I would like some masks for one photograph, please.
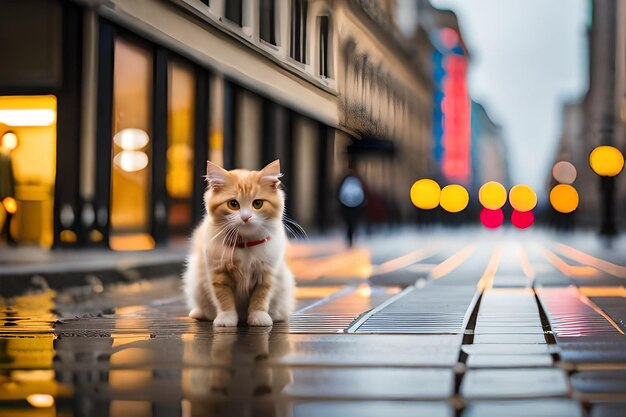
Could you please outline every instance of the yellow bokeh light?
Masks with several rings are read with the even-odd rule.
[[[54,406],[55,402],[54,397],[48,394],[32,394],[28,395],[26,399],[31,406],[38,408],[48,408]]]
[[[441,190],[437,182],[431,179],[422,179],[415,182],[412,186],[410,192],[411,200],[415,207],[426,210],[433,209],[439,205]]]
[[[579,197],[577,191],[570,185],[564,184],[560,184],[551,189],[550,196],[550,203],[555,210],[561,213],[571,213],[578,207],[579,201]]]
[[[440,202],[442,208],[447,211],[453,213],[459,212],[465,209],[469,202],[469,195],[467,191],[464,187],[460,185],[453,184],[445,186],[441,191]]]
[[[479,200],[482,205],[486,208],[492,210],[496,210],[500,208],[505,204],[507,197],[507,193],[505,187],[501,184],[495,181],[491,181],[486,183],[480,188],[479,193]]]
[[[595,173],[601,176],[614,176],[619,174],[622,170],[624,166],[624,156],[618,149],[610,146],[598,146],[590,153],[589,162],[591,167]]]
[[[2,204],[6,212],[10,214],[15,214],[17,210],[17,204],[16,200],[12,197],[6,197],[2,200]]]
[[[536,207],[537,203],[537,196],[533,189],[529,185],[519,184],[511,188],[509,195],[509,200],[512,207],[516,210],[521,212],[525,212],[530,211]]]

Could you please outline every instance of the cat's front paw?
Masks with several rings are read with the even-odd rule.
[[[249,326],[272,326],[273,322],[270,316],[267,312],[263,311],[253,311],[249,313],[247,322]]]
[[[238,317],[236,311],[227,311],[218,313],[216,317],[213,322],[213,327],[236,327],[238,323]]]

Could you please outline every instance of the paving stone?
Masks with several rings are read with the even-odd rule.
[[[540,334],[544,334],[541,324],[532,326],[520,326],[516,327],[500,326],[486,326],[481,322],[474,330],[474,334]]]
[[[448,404],[444,402],[418,402],[396,401],[361,401],[357,402],[343,401],[327,402],[329,401],[322,401],[318,402],[299,402],[293,405],[293,417],[379,417],[383,416],[406,417],[454,417],[454,409]]]
[[[354,366],[361,365],[370,366],[374,365],[385,366],[454,366],[458,360],[463,335],[384,335],[364,335],[346,334],[339,337],[335,335],[290,335],[290,353],[283,357],[279,362],[295,365],[349,365]]]
[[[561,360],[568,362],[579,363],[626,363],[626,341],[621,340],[615,341],[594,342],[589,340],[589,338],[570,338],[577,341],[558,343],[561,350]]]
[[[473,344],[545,344],[546,342],[545,337],[542,332],[541,334],[478,334],[474,336]]]
[[[572,375],[571,379],[571,383],[574,390],[585,393],[617,393],[626,394],[626,370],[603,370],[601,371],[588,371],[578,372]]]
[[[469,370],[464,376],[461,387],[461,394],[468,399],[492,399],[540,397],[550,397],[568,395],[568,388],[567,377],[564,371],[557,369],[543,368],[545,369],[489,369]]]
[[[552,356],[548,354],[536,355],[510,355],[506,354],[500,355],[482,355],[474,354],[469,356],[466,362],[467,366],[471,368],[514,368],[537,367],[548,367],[552,366],[553,362]]]
[[[463,345],[462,348],[463,352],[470,354],[486,354],[505,355],[516,354],[514,355],[523,354],[544,354],[557,353],[559,349],[556,345],[538,344],[473,344],[471,345]]]
[[[622,417],[626,415],[626,401],[621,403],[607,403],[593,404],[591,408],[590,417]]]
[[[574,400],[564,399],[537,399],[539,400],[509,401],[471,401],[461,415],[463,417],[548,417],[583,417],[585,414],[580,404]]]
[[[415,369],[393,368],[293,368],[292,373],[293,380],[282,393],[297,397],[336,398],[426,399],[446,399],[453,394],[454,386],[454,372],[450,369]]]

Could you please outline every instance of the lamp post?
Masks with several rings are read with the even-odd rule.
[[[602,216],[600,234],[609,238],[617,235],[617,228],[615,222],[614,208],[615,204],[615,178],[622,170],[624,166],[624,157],[620,151],[616,148],[611,146],[597,146],[591,153],[589,157],[589,162],[592,169],[596,174],[600,176],[600,185],[602,196]]]

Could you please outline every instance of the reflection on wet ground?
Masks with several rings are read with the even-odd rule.
[[[613,284],[617,276],[605,273],[582,277],[562,265],[589,266],[584,260],[564,257],[548,242],[525,244],[505,240],[501,242],[455,242],[432,249],[417,246],[399,248],[395,256],[370,256],[379,264],[371,266],[370,285],[359,276],[355,284],[330,285],[328,279],[309,279],[298,290],[298,307],[289,323],[278,323],[272,328],[213,329],[210,323],[189,320],[181,295],[177,276],[99,288],[78,288],[59,293],[49,291],[0,300],[0,416],[315,416],[517,416],[618,416],[626,409],[625,288]],[[587,257],[607,270],[622,271]]]

